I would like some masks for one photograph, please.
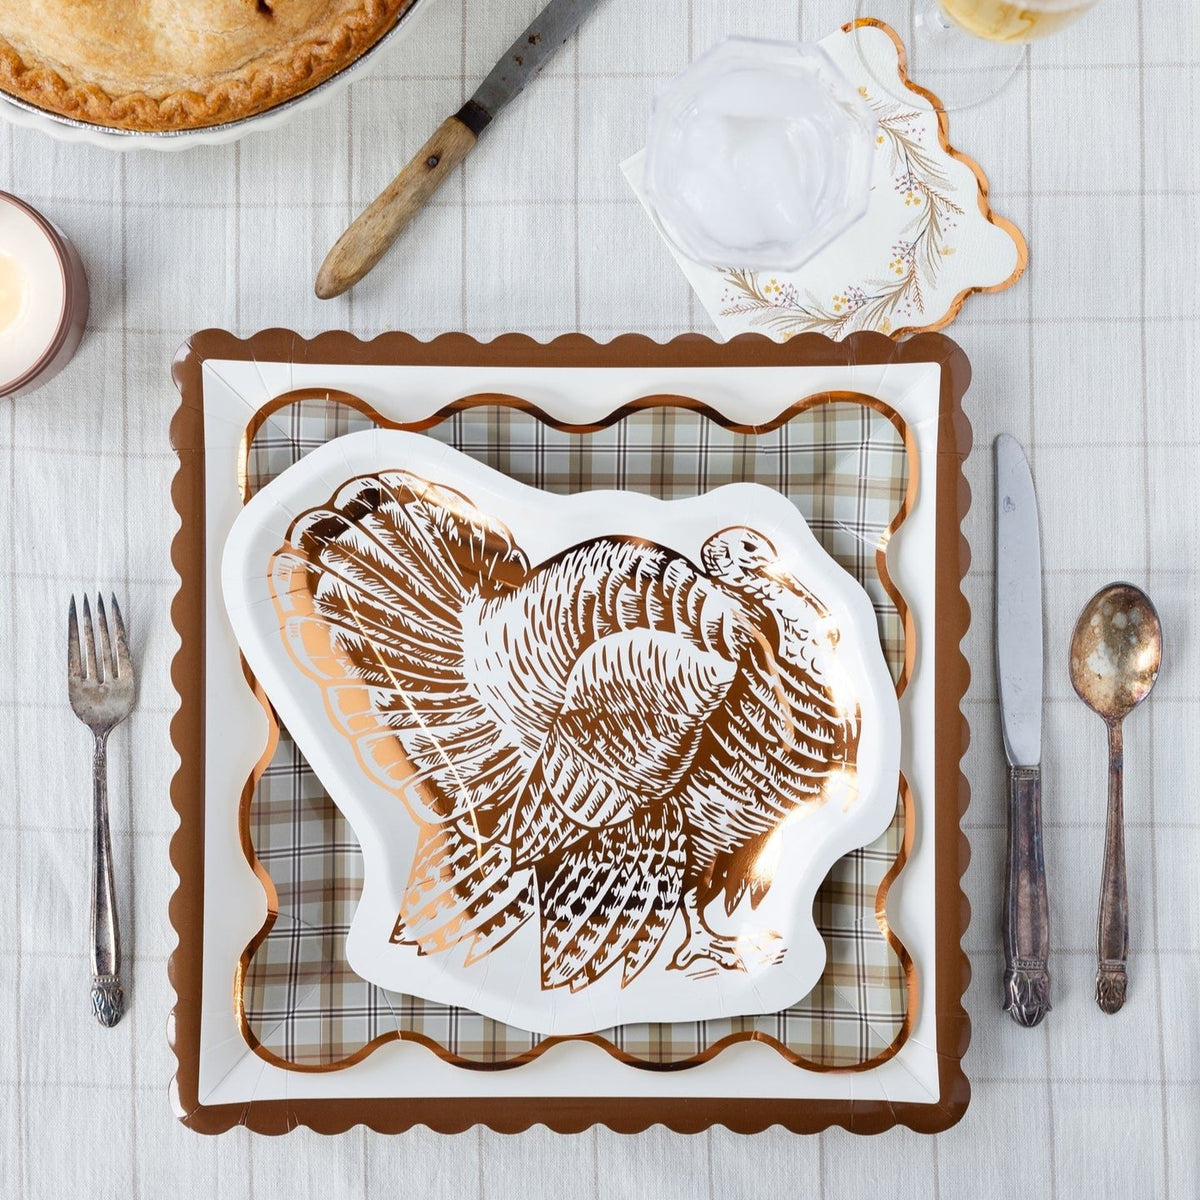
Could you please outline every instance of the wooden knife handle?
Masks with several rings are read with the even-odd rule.
[[[318,297],[327,299],[340,295],[360,280],[370,271],[457,165],[461,163],[477,142],[477,135],[456,115],[446,120],[397,176],[353,222],[336,242],[326,257],[317,275],[315,290]]]
[[[1006,963],[1004,1009],[1021,1025],[1029,1027],[1038,1025],[1051,1007],[1049,999],[1050,979],[1047,967],[1049,952],[1049,908],[1043,857],[1041,812],[1041,775],[1039,767],[1010,767],[1008,778],[1009,806],[1008,848],[1004,916],[1004,942]]]

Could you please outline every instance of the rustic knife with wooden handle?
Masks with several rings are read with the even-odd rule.
[[[519,94],[577,29],[600,0],[552,0],[498,62],[478,90],[457,114],[448,118],[380,195],[359,215],[329,251],[316,277],[315,292],[323,300],[340,295],[364,277],[376,264],[449,175],[464,160],[484,130],[507,103]]]

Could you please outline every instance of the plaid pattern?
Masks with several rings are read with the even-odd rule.
[[[794,417],[769,434],[734,433],[687,409],[659,408],[638,412],[599,432],[583,434],[560,431],[517,409],[489,406],[453,414],[427,433],[518,480],[552,492],[618,487],[674,499],[745,479],[771,486],[797,503],[821,544],[865,586],[876,608],[887,662],[897,679],[904,660],[903,622],[876,573],[876,550],[904,500],[908,464],[901,437],[886,417],[864,406],[835,401]],[[377,1039],[398,1035],[422,1040],[441,1053],[471,1066],[505,1066],[535,1053],[543,1038],[465,1010],[387,991],[358,978],[344,959],[344,943],[362,885],[362,861],[353,833],[284,729],[252,800],[249,816],[253,845],[276,887],[279,915],[247,965],[241,995],[247,1031],[263,1050],[288,1065],[329,1066],[352,1058]],[[878,1057],[900,1036],[909,1003],[904,967],[876,921],[877,890],[903,844],[904,814],[901,799],[893,823],[879,840],[837,862],[817,894],[814,913],[830,954],[825,972],[810,995],[783,1012],[689,1023],[625,1025],[599,1035],[626,1060],[648,1067],[678,1066],[708,1054],[729,1038],[769,1039],[792,1058],[824,1067],[856,1067]],[[372,425],[370,418],[334,400],[307,398],[268,417],[248,448],[246,470],[249,494],[326,440]]]

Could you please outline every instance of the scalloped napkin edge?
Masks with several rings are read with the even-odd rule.
[[[903,98],[887,94],[877,80],[891,74],[907,85],[900,40],[886,25],[872,24],[842,27],[819,42],[853,82],[877,116],[876,159],[867,214],[795,273],[712,268],[685,257],[666,235],[649,204],[643,184],[645,150],[620,164],[624,176],[723,337],[754,331],[784,341],[799,333],[816,332],[838,339],[864,329],[895,336],[943,328],[956,317],[967,296],[978,291],[1000,291],[1014,284],[1028,261],[1025,240],[1014,224],[993,214],[988,204],[986,179],[973,162],[949,147],[930,99],[906,85]]]

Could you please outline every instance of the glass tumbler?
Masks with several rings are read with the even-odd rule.
[[[710,50],[664,88],[655,100],[650,121],[644,183],[651,208],[665,233],[683,255],[708,266],[788,271],[798,268],[865,214],[868,202],[876,121],[871,111],[825,50],[814,45],[731,38]]]

